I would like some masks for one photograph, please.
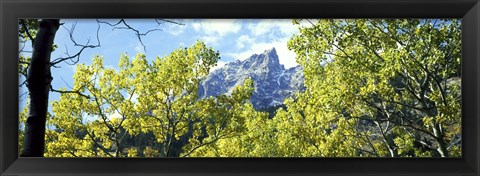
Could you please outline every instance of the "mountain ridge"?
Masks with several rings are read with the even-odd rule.
[[[205,98],[211,96],[216,96],[231,93],[234,87],[242,85],[245,80],[249,78],[252,78],[254,82],[254,91],[251,97],[251,102],[256,109],[261,109],[282,104],[285,98],[292,96],[297,92],[304,90],[303,80],[304,82],[303,69],[299,66],[285,69],[284,65],[280,64],[277,53],[274,47],[259,54],[253,54],[245,60],[238,60],[230,62],[219,68],[213,71],[202,80],[199,89],[199,98]]]

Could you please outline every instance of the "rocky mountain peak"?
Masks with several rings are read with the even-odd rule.
[[[233,88],[239,85],[243,85],[243,83],[248,77],[252,78],[254,82],[255,90],[251,98],[252,103],[256,109],[260,109],[281,104],[286,97],[291,96],[296,92],[303,90],[303,69],[298,66],[293,68],[287,69],[281,64],[275,48],[272,48],[259,54],[253,54],[245,60],[238,60],[234,62],[227,63],[224,67],[218,69],[210,73],[201,83],[199,90],[199,96],[202,98],[230,93]]]
[[[272,48],[268,50],[266,50],[260,54],[254,54],[245,60],[243,61],[237,61],[237,64],[242,64],[244,70],[245,69],[284,69],[283,65],[280,64],[279,59],[279,58],[275,49],[276,48]]]

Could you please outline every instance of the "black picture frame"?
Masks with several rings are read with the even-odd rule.
[[[0,7],[0,59],[0,175],[449,175],[478,176],[480,172],[480,134],[480,92],[480,0],[276,0],[134,0],[19,0],[0,0]],[[462,158],[19,158],[17,149],[18,127],[18,18],[462,18],[462,121],[463,151]]]

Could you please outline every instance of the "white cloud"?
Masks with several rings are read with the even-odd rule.
[[[140,42],[138,42],[135,46],[135,51],[138,53],[144,53],[144,48]]]
[[[211,36],[216,35],[222,37],[230,33],[236,33],[240,31],[241,27],[240,22],[239,24],[236,20],[226,19],[210,19],[206,20],[200,20],[193,23],[192,26],[194,30],[205,33],[207,35]]]
[[[275,19],[248,20],[241,23],[237,20],[209,19],[207,20],[196,20],[189,24],[193,30],[202,33],[197,38],[203,41],[208,45],[212,45],[214,46],[220,43],[227,34],[238,34],[239,32],[243,33],[235,39],[234,46],[239,52],[222,52],[221,54],[228,57],[241,60],[244,60],[253,54],[263,53],[264,51],[275,47],[279,56],[280,63],[284,65],[287,69],[298,65],[295,61],[295,53],[287,49],[287,41],[296,33],[298,33],[298,26],[292,24],[292,21],[288,19],[283,20]],[[225,64],[220,62],[213,70],[217,69],[223,66]],[[246,33],[239,31],[242,29],[250,31]]]
[[[242,50],[242,52],[235,52],[225,53],[225,56],[232,57],[239,60],[245,60],[253,54],[259,54],[264,52],[264,51],[275,47],[279,58],[280,63],[284,65],[287,69],[298,65],[295,60],[296,55],[295,52],[288,50],[287,43],[294,34],[299,32],[298,30],[298,26],[292,24],[292,20],[265,19],[257,20],[251,21],[246,25],[246,29],[250,30],[250,35],[243,35],[239,37],[236,41],[236,48]],[[267,36],[266,38],[260,36]]]
[[[288,68],[294,67],[298,65],[295,60],[296,55],[295,52],[288,50],[287,43],[294,34],[299,32],[297,26],[293,25],[290,20],[261,20],[256,23],[251,23],[247,25],[247,29],[251,30],[251,35],[243,35],[238,38],[236,44],[238,49],[243,49],[243,52],[237,52],[225,53],[226,56],[232,57],[235,59],[244,60],[253,54],[259,54],[264,52],[264,51],[275,47],[281,64]],[[267,39],[261,39],[260,35],[268,35],[271,37]]]
[[[195,23],[193,23],[191,24],[195,31],[200,31],[201,29],[201,25],[202,27],[201,23],[197,22]]]
[[[176,36],[183,33],[185,31],[186,27],[186,25],[172,24],[170,24],[166,26],[165,29],[169,33],[175,36]]]
[[[211,72],[220,68],[224,66],[226,66],[224,65],[228,62],[218,61],[216,66],[215,66],[210,69],[210,73]]]
[[[242,26],[241,25],[237,20],[227,19],[209,19],[205,20],[196,20],[191,23],[190,24],[194,30],[201,33],[197,36],[197,40],[201,40],[207,44],[207,45],[211,45],[215,46],[218,44],[219,40],[223,39],[226,35],[233,34],[235,34],[239,32]]]
[[[250,23],[247,27],[251,32],[254,36],[267,35],[269,35],[275,32],[275,31],[279,31],[282,35],[282,36],[286,36],[291,37],[293,34],[298,32],[298,28],[292,24],[292,20],[288,19],[278,20],[280,19],[262,19],[264,20],[260,20],[256,23]]]
[[[252,44],[254,41],[255,40],[247,35],[243,35],[239,37],[236,41],[237,42],[236,45],[238,49],[242,49],[243,48],[247,45],[247,46]]]
[[[213,45],[217,43],[217,41],[221,38],[217,36],[203,36],[198,39],[202,41],[206,44],[209,45]]]

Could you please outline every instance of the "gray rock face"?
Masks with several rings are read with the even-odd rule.
[[[237,85],[243,85],[244,81],[249,78],[253,78],[255,90],[251,98],[252,103],[256,109],[261,109],[272,106],[282,104],[285,98],[292,95],[297,92],[304,90],[304,83],[303,69],[299,66],[287,69],[279,63],[279,59],[275,49],[275,47],[260,54],[254,54],[245,60],[241,61],[229,62],[225,66],[211,72],[201,83],[199,90],[199,94],[200,98],[225,94],[229,94]]]

